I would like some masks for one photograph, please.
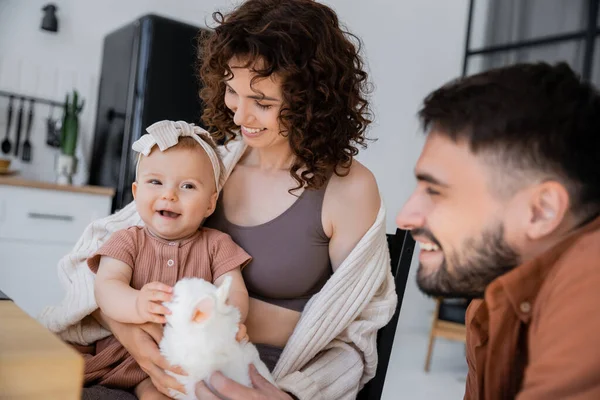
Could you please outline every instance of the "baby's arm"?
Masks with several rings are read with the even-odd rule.
[[[159,282],[153,282],[145,285],[140,291],[129,287],[132,276],[132,268],[122,261],[106,256],[101,256],[94,288],[96,301],[100,309],[109,317],[119,322],[126,323],[137,323],[154,322],[161,323],[165,322],[164,314],[169,313],[168,309],[159,303],[165,301],[170,301],[172,288]]]
[[[241,270],[239,267],[226,273],[217,278],[214,283],[217,286],[221,286],[226,276],[230,276],[232,279],[230,290],[227,303],[239,309],[241,316],[240,322],[244,323],[248,314],[249,302],[249,295],[242,276]]]

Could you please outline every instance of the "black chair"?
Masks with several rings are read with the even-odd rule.
[[[367,383],[357,396],[357,400],[378,400],[381,398],[385,381],[400,312],[410,268],[415,245],[415,241],[408,231],[398,229],[394,235],[387,234],[388,244],[390,251],[392,273],[395,279],[395,283],[398,299],[398,303],[394,314],[388,325],[379,330],[377,341],[378,363],[375,377]]]

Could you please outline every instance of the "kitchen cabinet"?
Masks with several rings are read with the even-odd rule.
[[[58,304],[62,298],[64,291],[59,282],[57,269],[58,261],[72,249],[88,224],[96,219],[104,217],[110,213],[112,198],[114,191],[109,188],[64,186],[23,180],[16,178],[0,178],[0,289],[8,295],[21,309],[35,318],[45,306]]]

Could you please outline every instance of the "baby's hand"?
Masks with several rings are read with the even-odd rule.
[[[246,326],[242,323],[238,323],[238,331],[236,335],[236,340],[239,342],[247,342],[249,341],[249,337],[247,334],[247,330]]]
[[[152,282],[143,286],[138,293],[136,301],[136,309],[141,319],[147,322],[161,323],[162,324],[166,323],[165,315],[170,314],[171,313],[169,309],[160,303],[171,301],[173,288],[160,282]]]

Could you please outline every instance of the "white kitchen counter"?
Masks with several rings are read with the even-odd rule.
[[[6,177],[0,176],[0,185],[35,188],[40,189],[44,189],[77,193],[82,193],[93,194],[113,197],[115,192],[113,188],[93,186],[60,185],[55,183],[45,182],[25,179],[18,177]]]

